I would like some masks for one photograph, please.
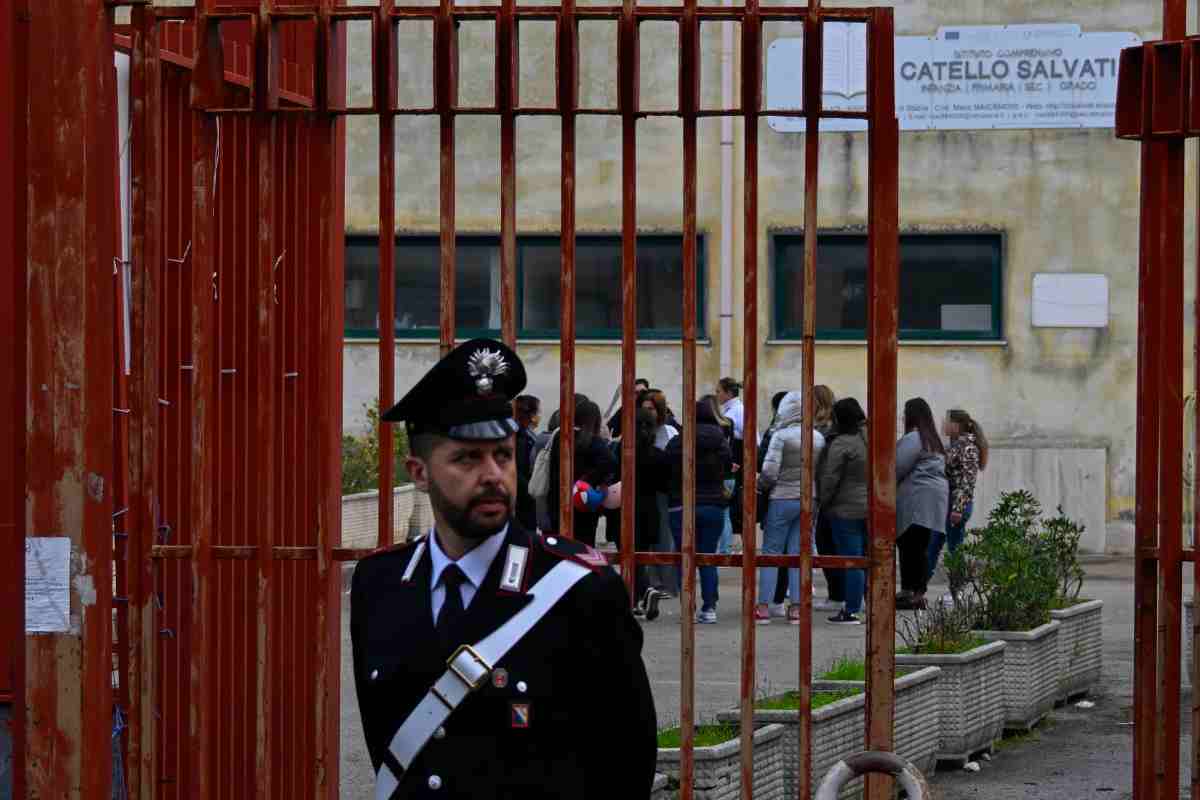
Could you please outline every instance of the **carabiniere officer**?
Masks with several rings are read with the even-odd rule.
[[[461,798],[638,800],[649,796],[656,763],[656,716],[642,655],[642,636],[621,580],[600,554],[579,543],[522,529],[513,516],[517,473],[511,400],[527,385],[524,367],[515,353],[500,342],[474,339],[440,360],[383,419],[406,423],[411,453],[405,464],[417,488],[430,496],[435,529],[417,541],[361,559],[353,575],[351,625],[355,679],[367,746],[377,775],[376,798]]]

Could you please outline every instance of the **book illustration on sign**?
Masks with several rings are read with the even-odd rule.
[[[824,27],[823,52],[823,106],[829,110],[865,110],[865,99],[867,92],[867,25],[863,23],[825,22]],[[845,104],[831,103],[827,98],[832,96],[846,100]],[[853,100],[862,97],[861,101]]]

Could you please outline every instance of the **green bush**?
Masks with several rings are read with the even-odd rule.
[[[366,433],[360,436],[342,435],[342,495],[354,494],[379,489],[380,443],[379,439],[380,419],[378,400],[370,404],[364,404],[363,408],[368,424]],[[406,429],[401,425],[394,425],[392,429],[393,435],[393,487],[412,482],[403,462],[409,451]]]
[[[988,630],[1021,631],[1035,628],[1049,621],[1049,612],[1057,603],[1062,572],[1059,560],[1070,537],[1060,524],[1048,535],[1041,520],[1041,506],[1029,492],[1019,491],[1004,493],[989,517],[985,528],[972,531],[962,546],[946,559],[952,572],[964,578],[966,590],[977,610],[973,613],[975,627]]]
[[[968,651],[984,642],[974,634],[978,612],[970,594],[960,591],[955,593],[955,602],[951,604],[931,603],[926,611],[913,615],[901,615],[898,619],[898,633],[905,646],[905,651],[912,654],[956,654]]]

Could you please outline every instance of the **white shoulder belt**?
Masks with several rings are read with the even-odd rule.
[[[474,691],[486,683],[495,664],[501,660],[572,587],[592,571],[574,562],[564,560],[560,562],[528,590],[533,600],[496,630],[474,646],[462,645],[447,662],[448,668],[398,729],[389,746],[390,751],[404,770],[408,769],[427,743],[457,707]],[[399,777],[383,762],[378,770],[375,800],[388,800],[399,785]]]

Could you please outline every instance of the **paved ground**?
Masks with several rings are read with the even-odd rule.
[[[1089,561],[1083,596],[1104,600],[1105,665],[1102,684],[1094,694],[1095,707],[1087,711],[1072,706],[1056,710],[1046,725],[1029,737],[1007,740],[990,762],[982,762],[982,772],[944,771],[930,777],[938,800],[994,800],[1014,798],[1054,798],[1060,800],[1131,797],[1132,727],[1131,718],[1133,631],[1132,562],[1127,560]],[[697,626],[696,655],[697,714],[703,719],[736,706],[739,689],[740,628],[737,616],[740,599],[739,572],[722,569],[720,619],[715,626]],[[678,719],[680,688],[680,631],[677,602],[666,602],[660,620],[646,624],[646,657],[661,725]],[[364,751],[354,695],[347,636],[343,643],[341,798],[369,798],[373,777]],[[791,688],[798,684],[797,644],[800,628],[777,623],[758,627],[757,680],[761,691]],[[827,613],[814,613],[813,637],[814,669],[820,671],[843,653],[862,654],[866,629],[826,625]],[[1183,698],[1185,722],[1190,708],[1190,693]],[[1181,753],[1190,746],[1185,735],[1181,740]],[[348,628],[348,613],[343,618],[343,631]],[[1184,786],[1189,781],[1184,758]],[[1184,584],[1191,587],[1190,569]],[[818,572],[817,587],[824,587]]]

